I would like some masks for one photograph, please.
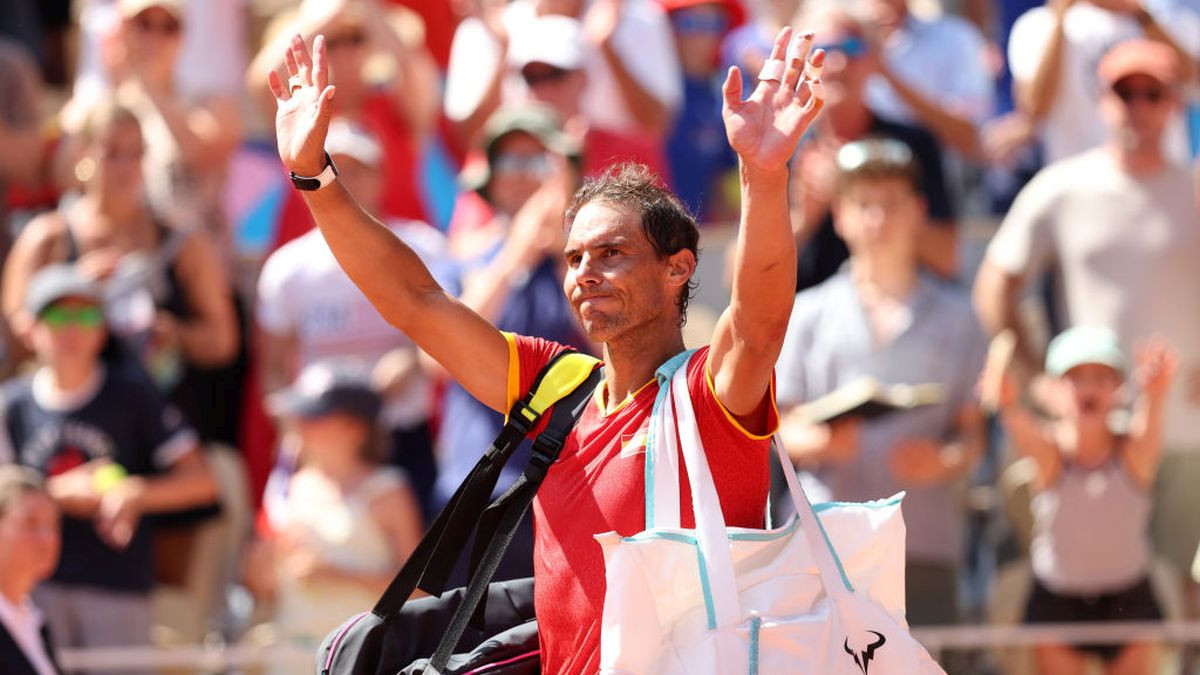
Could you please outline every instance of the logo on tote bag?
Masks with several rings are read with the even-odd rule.
[[[857,653],[850,647],[848,637],[846,639],[844,643],[844,651],[851,656],[863,675],[869,675],[869,664],[873,658],[875,651],[885,644],[886,640],[883,634],[873,630],[867,631],[877,637],[877,640],[866,646],[862,653]]]

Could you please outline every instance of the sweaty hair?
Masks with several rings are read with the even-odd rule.
[[[32,493],[45,493],[44,481],[40,473],[28,467],[14,464],[0,467],[0,517],[3,517],[24,495]]]
[[[587,180],[574,195],[565,213],[565,227],[569,229],[580,209],[589,203],[595,201],[617,206],[633,206],[640,211],[643,230],[659,258],[663,259],[682,250],[688,250],[699,260],[699,231],[695,218],[678,198],[663,186],[662,181],[643,164],[623,163],[610,168],[598,178]],[[697,287],[697,282],[690,278],[677,298],[681,326],[686,320],[687,306]]]

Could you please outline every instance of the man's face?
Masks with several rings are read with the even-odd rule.
[[[543,183],[549,171],[549,156],[544,146],[532,135],[519,131],[502,136],[496,143],[489,169],[488,196],[493,205],[501,212],[511,215],[517,212]]]
[[[909,251],[914,245],[925,216],[925,201],[905,178],[889,178],[861,178],[853,180],[843,187],[836,202],[834,213],[836,229],[853,252],[886,250]]]
[[[15,503],[0,516],[0,573],[31,574],[36,581],[48,578],[57,566],[60,550],[60,518],[58,508],[48,496],[39,492],[29,492],[17,499]]]
[[[1148,149],[1160,147],[1162,137],[1177,105],[1176,92],[1155,78],[1144,74],[1133,74],[1120,79],[1102,96],[1102,114],[1120,143],[1131,149]]]
[[[98,359],[106,338],[103,310],[101,306],[90,300],[79,298],[64,298],[47,307],[34,321],[29,339],[40,361],[49,364],[73,365],[93,362]]]
[[[561,119],[568,120],[579,114],[580,102],[586,83],[586,77],[581,69],[565,70],[546,63],[533,62],[526,65],[521,69],[521,74],[528,87],[531,96],[534,101],[545,104],[554,109]]]
[[[677,297],[695,269],[695,258],[691,252],[684,250],[663,258],[657,255],[643,227],[639,210],[630,206],[619,206],[593,201],[579,209],[568,235],[565,251],[566,269],[564,291],[575,314],[589,337],[596,342],[608,342],[639,328],[665,320],[678,321]]]

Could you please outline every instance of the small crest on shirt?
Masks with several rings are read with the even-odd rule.
[[[621,437],[621,447],[620,458],[634,457],[645,452],[647,441],[647,430],[643,428],[632,434],[623,434]]]

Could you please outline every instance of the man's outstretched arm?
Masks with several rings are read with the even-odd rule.
[[[803,80],[805,61],[814,36],[805,34],[784,72],[760,81],[748,100],[741,100],[742,76],[737,67],[731,68],[724,86],[724,120],[729,142],[739,157],[741,184],[741,218],[736,246],[731,304],[720,319],[714,333],[709,363],[718,400],[735,416],[751,415],[761,405],[783,342],[794,299],[796,267],[796,250],[788,210],[788,163],[801,137],[823,106],[820,83]],[[792,32],[786,27],[776,39],[771,60],[784,60]],[[810,60],[809,71],[818,73],[824,57],[819,51]]]
[[[444,291],[415,253],[375,218],[363,210],[339,181],[302,195],[341,267],[387,321],[406,333],[412,340],[446,368],[465,389],[487,406],[503,411],[506,402],[509,349],[505,339],[496,328]],[[277,104],[276,128],[280,156],[287,169],[301,176],[316,176],[326,167],[324,146],[336,88],[330,85],[323,37],[316,37],[312,57],[300,36],[294,36],[285,54],[288,81],[272,70],[267,79]]]

